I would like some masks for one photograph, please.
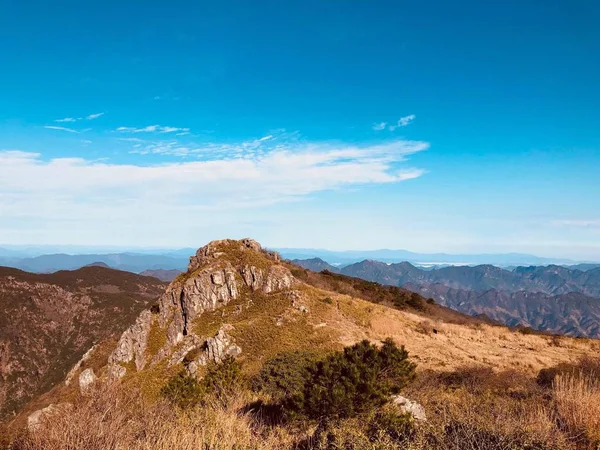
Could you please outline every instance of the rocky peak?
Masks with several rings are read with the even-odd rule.
[[[172,354],[175,346],[180,350],[190,351],[200,345],[207,345],[211,349],[211,342],[219,348],[216,343],[227,341],[226,347],[236,348],[227,336],[218,335],[211,341],[194,334],[193,325],[195,320],[205,312],[219,309],[233,301],[249,301],[254,292],[266,295],[289,289],[298,282],[292,275],[287,267],[282,264],[278,254],[264,249],[258,242],[251,239],[234,240],[228,239],[211,242],[198,250],[190,259],[188,271],[174,279],[160,299],[157,314],[153,314],[148,310],[143,312],[134,325],[124,332],[115,350],[108,361],[113,367],[110,372],[121,376],[125,373],[121,368],[130,363],[135,363],[136,370],[142,370],[148,363],[155,364]],[[147,343],[153,326],[157,326],[166,333],[166,342],[156,355],[147,355]],[[209,359],[213,356],[209,351]]]
[[[188,271],[192,272],[200,267],[210,263],[216,259],[230,256],[231,251],[237,249],[242,252],[248,251],[259,254],[276,262],[280,260],[279,254],[262,248],[261,244],[254,240],[249,238],[239,240],[225,239],[212,241],[199,249],[194,256],[190,257],[190,262],[188,266]]]

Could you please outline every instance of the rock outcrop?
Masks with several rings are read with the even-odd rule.
[[[88,394],[97,380],[97,378],[92,368],[88,368],[83,371],[79,376],[79,387],[82,394]]]
[[[152,314],[149,310],[144,310],[138,317],[135,324],[125,331],[122,335],[118,343],[117,347],[109,357],[109,364],[127,363],[133,360],[138,371],[143,369],[146,363],[146,356],[145,352],[149,334],[153,319]]]
[[[126,364],[135,360],[136,371],[142,370],[149,360],[153,366],[168,357],[168,365],[181,363],[187,354],[203,345],[204,351],[194,363],[199,366],[210,361],[220,362],[226,355],[238,356],[241,350],[227,333],[227,327],[223,327],[215,336],[204,340],[193,333],[193,322],[204,313],[222,308],[233,301],[242,299],[253,292],[271,294],[292,288],[297,282],[287,267],[281,264],[277,253],[263,249],[259,243],[251,239],[214,241],[201,248],[191,257],[187,272],[177,277],[169,286],[160,299],[154,315],[148,310],[142,313],[134,325],[124,332],[109,359],[109,377],[116,380],[126,373]],[[148,338],[154,322],[162,330],[166,330],[166,343],[155,355],[147,355]],[[237,312],[243,309],[238,304]],[[247,305],[252,303],[248,298]]]

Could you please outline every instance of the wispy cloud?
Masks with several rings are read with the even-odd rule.
[[[106,113],[102,112],[101,113],[97,113],[88,115],[86,118],[88,120],[93,120],[98,118],[104,115]]]
[[[372,129],[376,131],[380,131],[385,129],[387,125],[387,123],[385,122],[379,122],[381,123],[377,123],[373,124]]]
[[[401,169],[398,165],[406,161],[409,156],[428,148],[428,143],[416,141],[396,141],[381,145],[359,146],[340,144],[307,143],[275,146],[264,152],[256,142],[270,142],[258,139],[225,146],[213,144],[205,146],[204,159],[185,162],[159,163],[152,165],[114,164],[77,158],[59,158],[44,160],[39,154],[15,151],[0,151],[0,166],[4,168],[0,183],[0,191],[7,194],[0,197],[0,207],[6,217],[30,216],[33,210],[41,218],[67,220],[74,218],[83,221],[93,220],[100,216],[129,221],[159,211],[152,207],[157,200],[168,209],[186,208],[193,216],[195,210],[228,210],[233,207],[246,208],[297,200],[311,194],[327,190],[358,187],[367,185],[396,183],[422,176],[426,171],[418,168]],[[184,154],[192,149],[179,146],[174,142],[155,147],[156,152],[169,151]],[[162,207],[156,221],[171,216]],[[18,196],[19,201],[10,201],[11,196]],[[23,179],[32,180],[23,185]],[[240,157],[230,157],[237,153]]]
[[[400,127],[404,127],[408,125],[415,119],[416,119],[416,115],[412,114],[411,115],[405,116],[400,118],[395,125],[390,125],[389,128],[392,131],[396,130],[395,129]]]
[[[189,133],[191,129],[187,128],[182,128],[166,126],[156,125],[152,125],[141,128],[129,127],[119,127],[115,130],[119,132],[130,133],[154,133],[152,132],[161,133],[172,133],[176,132],[181,133]]]
[[[67,117],[68,118],[58,119],[53,122],[62,123],[68,123],[75,122],[80,119],[75,118]]]
[[[54,130],[63,131],[73,133],[80,133],[80,132],[74,129],[66,127],[58,126],[54,126],[46,125],[48,126],[44,126],[44,128]]]
[[[590,220],[582,219],[584,220],[578,219],[568,219],[564,220],[556,220],[552,222],[553,225],[558,226],[570,227],[587,228],[600,228],[600,219],[594,219]]]

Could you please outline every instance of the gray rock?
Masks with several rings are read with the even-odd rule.
[[[89,368],[81,372],[79,376],[79,387],[82,394],[86,394],[90,392],[97,379],[93,369]]]
[[[291,288],[294,285],[296,281],[289,270],[285,266],[275,265],[270,268],[263,286],[263,292],[270,293],[279,291]]]
[[[116,348],[109,357],[109,364],[121,362],[127,363],[135,359],[136,370],[142,370],[146,363],[146,350],[148,337],[152,324],[153,318],[152,314],[149,310],[145,310],[138,317],[135,324],[126,330],[121,336]]]
[[[82,367],[80,366],[91,357],[91,355],[96,348],[98,346],[94,345],[89,349],[69,372],[65,380],[65,385],[69,386],[78,370]]]
[[[109,382],[113,382],[119,379],[124,377],[126,374],[126,368],[122,366],[119,364],[110,364],[108,370],[108,380]]]
[[[410,400],[400,395],[396,395],[392,397],[393,403],[399,408],[401,412],[405,414],[408,413],[412,415],[415,420],[422,421],[427,421],[425,410],[423,406],[416,402]]]

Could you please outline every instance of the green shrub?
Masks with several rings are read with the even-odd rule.
[[[398,393],[403,386],[414,377],[415,365],[408,361],[408,354],[403,347],[399,348],[388,338],[380,349],[365,340],[340,352],[333,354],[309,369],[302,388],[288,396],[285,403],[286,408],[314,419],[323,419],[351,417],[383,404],[388,400],[390,395]]]
[[[204,386],[194,377],[188,374],[187,370],[183,370],[175,376],[171,378],[161,391],[162,395],[164,396],[173,403],[183,409],[187,409],[196,405],[203,399],[205,392]]]
[[[224,401],[241,387],[243,381],[240,363],[231,356],[227,355],[220,364],[213,363],[208,366],[207,374],[201,381],[206,394],[211,394],[220,400]]]
[[[220,364],[212,363],[208,366],[206,375],[200,380],[188,373],[187,370],[183,370],[168,381],[161,391],[162,395],[181,408],[186,409],[197,405],[203,402],[207,395],[211,395],[220,401],[224,402],[242,385],[241,366],[232,356],[227,356]]]
[[[323,303],[330,304],[330,305],[334,303],[332,298],[328,297],[326,297],[321,300]]]
[[[412,308],[418,310],[424,310],[425,308],[425,303],[423,299],[420,295],[416,293],[412,293],[406,300],[406,304]]]
[[[257,392],[260,391],[270,395],[275,401],[280,401],[297,393],[302,391],[307,380],[310,375],[310,368],[314,366],[318,360],[318,356],[312,353],[304,351],[296,351],[281,354],[264,364],[261,370],[252,380],[252,389]]]

